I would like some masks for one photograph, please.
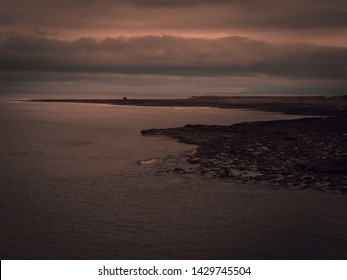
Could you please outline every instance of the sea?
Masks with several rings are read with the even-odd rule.
[[[347,258],[347,222],[346,195],[309,190],[286,189],[261,183],[238,183],[233,181],[211,178],[202,174],[182,174],[169,171],[185,163],[184,155],[194,152],[195,146],[181,143],[165,137],[146,137],[141,135],[141,129],[178,127],[188,124],[207,124],[230,125],[235,123],[300,118],[279,113],[200,107],[191,108],[177,107],[145,107],[92,104],[32,102],[2,99],[0,103],[0,214],[1,219],[0,236],[0,259],[343,259]]]

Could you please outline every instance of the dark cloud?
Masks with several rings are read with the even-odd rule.
[[[294,44],[273,44],[242,37],[231,37],[216,39],[186,38],[167,36],[154,36],[109,38],[99,41],[88,38],[83,38],[73,41],[55,40],[37,37],[6,35],[2,35],[0,41],[0,69],[6,71],[42,71],[65,72],[107,73],[143,74],[190,76],[221,76],[225,75],[242,76],[254,76],[263,74],[271,76],[277,76],[320,79],[347,79],[347,48],[298,43]]]
[[[46,83],[47,90],[50,83],[64,83],[67,87],[70,82],[88,83],[89,88],[92,82],[98,85],[112,83],[114,75],[118,84],[126,77],[129,82],[125,87],[136,84],[139,89],[143,85],[149,86],[147,76],[154,76],[157,84],[166,89],[159,81],[163,80],[170,87],[175,88],[176,79],[188,79],[179,86],[196,88],[198,83],[204,88],[223,87],[223,92],[233,88],[247,88],[249,83],[264,89],[278,89],[285,84],[287,88],[306,80],[305,85],[316,90],[320,86],[324,88],[346,88],[347,68],[347,37],[343,36],[347,31],[347,1],[343,0],[195,0],[0,0],[0,87],[9,89],[22,81],[39,87],[40,83]],[[265,79],[267,84],[263,85],[261,79]],[[286,79],[285,83],[279,79]]]
[[[86,29],[114,28],[115,33],[121,29],[153,32],[156,28],[165,31],[171,31],[177,28],[182,32],[183,28],[194,30],[202,30],[206,29],[219,30],[252,29],[256,30],[263,29],[290,29],[299,30],[323,28],[347,28],[347,1],[333,0],[319,0],[315,1],[307,0],[295,0],[291,1],[277,0],[197,0],[174,0],[170,1],[156,0],[91,0],[87,1],[75,0],[3,0],[1,4],[0,15],[0,24],[5,28],[13,28],[24,29],[31,25],[45,29],[52,28],[67,30]]]
[[[339,0],[296,0],[290,1],[280,0],[2,0],[3,5],[11,3],[17,5],[26,4],[35,6],[54,7],[92,6],[99,5],[109,6],[116,5],[130,5],[137,6],[160,7],[174,7],[187,6],[214,5],[219,4],[238,5],[249,8],[262,7],[266,7],[271,10],[279,8],[277,7],[289,6],[302,8],[303,7],[309,8],[313,10],[322,7],[326,8],[333,7],[340,8],[345,5],[345,0]]]
[[[2,0],[3,3],[10,3],[16,5],[26,4],[38,6],[49,7],[53,7],[57,8],[62,7],[90,6],[96,6],[101,5],[105,6],[122,5],[130,5],[144,7],[174,7],[189,6],[210,5],[214,5],[220,3],[228,4],[235,3],[240,3],[248,1],[234,0],[72,0],[9,0]]]

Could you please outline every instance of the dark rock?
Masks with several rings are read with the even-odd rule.
[[[203,125],[188,125],[179,128],[161,129],[154,129],[142,131],[142,135],[151,135],[156,136],[161,135],[170,137],[184,143],[199,145],[194,157],[186,155],[187,163],[197,165],[200,174],[211,174],[212,176],[229,180],[267,182],[281,186],[293,186],[299,188],[310,188],[319,190],[323,188],[332,191],[346,192],[345,186],[347,181],[347,136],[347,117],[332,117],[330,118],[307,118],[296,120],[287,120],[236,124],[231,126]],[[232,170],[244,173],[236,177]]]

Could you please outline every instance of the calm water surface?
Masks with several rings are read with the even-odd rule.
[[[181,164],[179,155],[191,152],[195,147],[163,138],[143,137],[140,133],[141,129],[174,127],[189,124],[230,124],[238,122],[290,118],[280,114],[249,111],[202,108],[130,107],[89,104],[0,102],[0,161],[1,207],[0,252],[2,259],[165,259],[178,258],[208,259],[339,258],[347,258],[347,213],[345,196],[314,191],[291,191],[267,186],[241,185],[191,174],[184,175],[162,172],[162,166],[166,164]],[[138,162],[155,159],[154,163],[143,165]]]

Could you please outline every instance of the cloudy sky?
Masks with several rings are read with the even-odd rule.
[[[286,93],[305,94],[309,93],[330,94],[347,93],[347,1],[342,0],[144,0],[0,0],[0,92],[96,92],[145,93],[152,92],[160,94],[179,93]]]

